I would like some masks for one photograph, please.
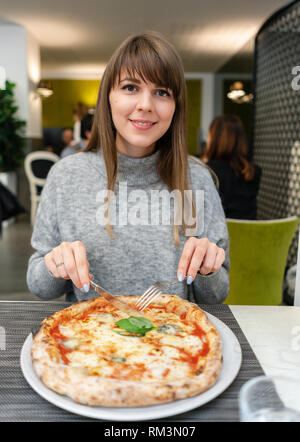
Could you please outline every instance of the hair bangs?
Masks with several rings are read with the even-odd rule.
[[[121,76],[124,72],[131,78],[140,79],[145,82],[150,82],[158,86],[166,88],[172,91],[175,97],[178,96],[180,89],[180,82],[177,80],[181,77],[174,69],[174,62],[170,59],[170,55],[166,51],[162,52],[159,48],[155,48],[153,43],[148,40],[139,39],[135,40],[129,41],[119,56],[115,65],[113,82],[121,82]]]

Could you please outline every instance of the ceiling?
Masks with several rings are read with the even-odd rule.
[[[58,73],[74,72],[91,73],[101,71],[112,53],[125,38],[131,34],[148,30],[160,31],[177,48],[182,58],[186,72],[215,72],[243,47],[249,47],[248,41],[253,38],[259,28],[274,11],[291,2],[284,0],[163,0],[84,0],[0,0],[0,21],[22,24],[40,43],[42,67],[43,73]]]

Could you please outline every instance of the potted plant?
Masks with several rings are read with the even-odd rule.
[[[25,155],[24,152],[24,130],[26,122],[19,119],[15,115],[18,110],[18,106],[16,106],[14,96],[14,91],[15,84],[8,81],[6,81],[6,89],[0,89],[0,182],[7,187],[12,193],[17,194],[17,169],[23,164]]]

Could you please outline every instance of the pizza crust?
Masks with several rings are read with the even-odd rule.
[[[95,406],[120,407],[133,407],[159,404],[186,398],[203,392],[216,383],[222,366],[222,347],[220,337],[216,329],[202,310],[197,305],[181,299],[176,295],[162,295],[155,301],[155,305],[165,306],[167,312],[174,313],[180,316],[185,316],[185,320],[197,322],[205,333],[208,340],[210,349],[206,357],[206,362],[203,371],[197,375],[167,382],[163,380],[144,382],[122,380],[105,377],[88,375],[84,368],[71,367],[60,362],[59,352],[53,342],[50,332],[62,319],[73,318],[98,305],[106,304],[105,298],[99,297],[86,301],[82,301],[54,314],[43,321],[40,329],[33,340],[31,352],[33,366],[37,374],[45,385],[56,392],[70,397],[77,403]],[[121,300],[126,302],[135,303],[139,296],[116,296]],[[147,318],[151,319],[148,313]]]

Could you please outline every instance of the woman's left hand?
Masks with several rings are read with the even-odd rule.
[[[225,259],[225,250],[205,238],[198,239],[194,237],[190,237],[185,243],[181,257],[178,266],[177,276],[179,281],[182,281],[187,276],[187,283],[190,284],[195,278],[198,271],[203,275],[207,275],[218,271],[222,265]]]

